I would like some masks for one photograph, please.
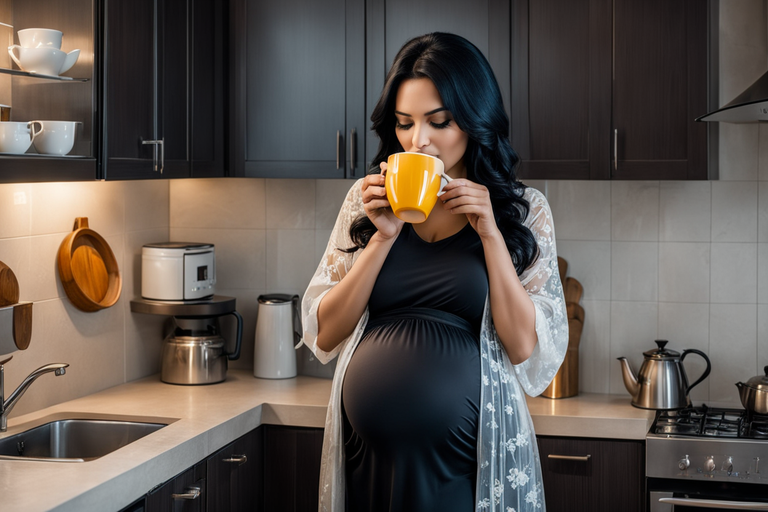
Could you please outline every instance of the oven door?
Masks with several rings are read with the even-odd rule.
[[[768,511],[768,503],[744,501],[733,501],[725,499],[711,499],[704,497],[691,498],[680,493],[653,491],[650,494],[650,512],[702,512],[731,511]]]

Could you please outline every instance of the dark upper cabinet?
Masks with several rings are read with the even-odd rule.
[[[98,171],[98,150],[101,132],[98,115],[99,63],[93,56],[98,55],[97,34],[98,20],[100,13],[98,0],[72,0],[64,3],[51,0],[26,1],[16,0],[0,0],[0,38],[19,45],[17,30],[45,26],[63,32],[62,49],[65,53],[79,48],[80,54],[74,66],[62,75],[66,79],[54,80],[35,77],[22,72],[4,50],[0,63],[0,103],[11,105],[10,121],[25,122],[33,120],[56,120],[77,121],[73,149],[65,156],[38,155],[33,144],[25,155],[0,154],[0,182],[78,181],[95,179]]]
[[[435,31],[456,33],[466,38],[477,46],[490,62],[504,98],[506,111],[509,115],[510,73],[510,10],[508,1],[492,0],[480,0],[469,2],[462,0],[421,0],[417,3],[410,0],[368,0],[366,9],[367,19],[366,38],[367,57],[366,136],[366,157],[370,160],[377,152],[379,140],[370,128],[370,116],[383,88],[386,75],[399,49],[411,38]]]
[[[409,38],[432,31],[448,31],[458,33],[473,41],[491,61],[506,97],[509,90],[509,2],[494,0],[471,2],[456,0],[423,0],[415,3],[407,0],[352,0],[260,2],[253,0],[237,0],[231,14],[233,31],[232,60],[233,129],[231,162],[238,176],[314,178],[357,178],[363,176],[378,147],[378,138],[370,131],[370,115],[383,87],[386,73],[397,51]]]
[[[519,175],[524,178],[555,179],[707,179],[707,126],[693,120],[707,110],[708,5],[706,0],[686,0],[681,2],[625,0],[514,0],[512,4],[512,144],[523,160]]]
[[[108,179],[131,179],[223,176],[225,172],[225,102],[226,72],[225,39],[226,3],[213,0],[139,0],[128,2],[105,0],[103,31],[104,61],[103,113],[105,132],[103,146],[103,176]]]
[[[231,165],[236,176],[269,177],[339,178],[362,176],[364,127],[365,49],[365,6],[362,0],[283,0],[279,2],[266,2],[255,0],[234,0],[231,5],[231,49],[233,129],[230,141]]]

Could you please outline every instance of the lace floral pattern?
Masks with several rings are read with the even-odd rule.
[[[478,471],[476,487],[477,510],[500,512],[540,512],[545,510],[540,462],[532,423],[523,393],[538,396],[551,382],[564,358],[568,340],[568,327],[562,285],[559,277],[554,229],[550,208],[545,197],[538,190],[527,188],[524,196],[530,203],[530,212],[524,223],[533,233],[539,245],[539,259],[519,277],[535,306],[538,341],[531,357],[519,365],[512,365],[499,341],[494,328],[487,297],[484,311],[480,341],[481,359],[481,407],[478,437]],[[322,259],[303,297],[302,308],[304,335],[301,344],[306,344],[323,364],[339,356],[333,382],[326,420],[321,468],[319,511],[324,512],[340,512],[344,511],[345,481],[342,424],[340,401],[344,374],[368,320],[368,311],[364,313],[352,335],[330,352],[325,352],[316,346],[317,328],[317,308],[324,295],[347,274],[360,251],[350,254],[337,250],[353,246],[348,234],[350,225],[363,211],[359,181],[352,186],[343,204]]]

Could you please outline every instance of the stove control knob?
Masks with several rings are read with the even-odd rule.
[[[731,456],[727,456],[723,462],[722,469],[724,471],[730,476],[732,474],[733,470],[733,459]]]
[[[682,471],[684,471],[688,469],[690,465],[690,460],[687,454],[683,458],[678,461],[678,468]]]
[[[714,460],[714,457],[710,456],[706,459],[705,466],[705,470],[708,472],[712,472],[716,469],[716,464]]]

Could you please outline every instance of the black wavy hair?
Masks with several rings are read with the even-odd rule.
[[[433,32],[410,40],[399,51],[387,76],[383,90],[371,116],[372,128],[380,139],[378,152],[372,161],[369,173],[380,173],[379,163],[387,161],[389,154],[404,151],[396,136],[395,100],[400,84],[407,79],[428,78],[434,83],[446,108],[451,112],[458,127],[468,134],[468,144],[464,157],[468,180],[485,185],[489,191],[497,225],[502,233],[518,274],[530,266],[538,257],[538,247],[532,232],[522,224],[529,211],[529,203],[523,196],[526,186],[517,179],[515,170],[520,160],[508,140],[509,120],[504,109],[499,87],[489,63],[479,49],[463,37],[451,33]],[[377,229],[364,213],[350,226],[350,235],[355,247],[347,250],[352,251],[365,247]]]

